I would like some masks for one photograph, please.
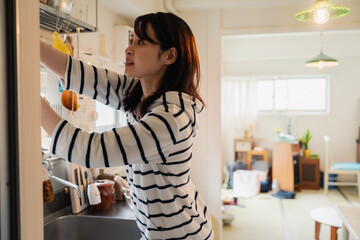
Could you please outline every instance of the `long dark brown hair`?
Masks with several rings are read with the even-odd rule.
[[[141,103],[141,98],[143,94],[140,81],[139,81],[124,99],[124,107],[125,111],[135,112],[138,105],[140,103],[140,115],[144,116],[147,108],[158,98],[167,91],[177,91],[186,93],[198,99],[204,104],[198,90],[200,79],[200,65],[195,40],[192,31],[185,21],[172,13],[167,13],[159,12],[144,15],[137,17],[134,24],[134,30],[136,34],[140,39],[148,41],[152,43],[156,43],[154,39],[151,39],[146,31],[148,24],[151,24],[162,51],[168,50],[173,46],[177,51],[177,58],[175,62],[168,66],[160,82],[158,90],[152,95],[146,98]]]

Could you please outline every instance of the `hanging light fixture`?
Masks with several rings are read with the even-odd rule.
[[[296,19],[300,21],[312,21],[318,24],[322,24],[328,22],[329,18],[334,19],[336,19],[344,16],[348,14],[349,14],[350,10],[348,7],[342,6],[336,6],[328,0],[318,0],[308,9],[304,10],[300,12],[295,15]]]
[[[305,66],[311,68],[317,68],[322,69],[328,67],[333,67],[339,65],[339,63],[336,59],[330,58],[330,57],[326,55],[321,51],[321,53],[313,59],[310,60],[306,62]]]
[[[339,62],[335,59],[332,58],[328,56],[323,53],[323,34],[321,31],[321,53],[317,56],[314,58],[310,60],[305,63],[305,66],[311,68],[317,68],[322,69],[328,67],[334,67],[339,65]]]

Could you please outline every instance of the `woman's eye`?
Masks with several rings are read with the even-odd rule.
[[[144,43],[144,41],[142,40],[138,40],[138,44],[141,45],[145,44]]]

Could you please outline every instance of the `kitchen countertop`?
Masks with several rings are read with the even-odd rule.
[[[79,216],[90,216],[105,217],[110,218],[125,219],[136,220],[134,213],[130,205],[132,203],[129,203],[125,201],[115,201],[117,202],[113,202],[109,210],[94,210],[92,206],[91,206],[87,208],[83,211],[76,215]]]
[[[136,220],[134,213],[130,205],[131,205],[130,200],[129,202],[125,201],[117,201],[112,203],[111,207],[107,210],[94,210],[92,206],[90,206],[81,212],[77,214],[73,214],[71,210],[71,205],[56,212],[45,217],[44,219],[44,223],[46,224],[60,217],[72,215],[75,216],[82,216],[112,218],[117,219]]]

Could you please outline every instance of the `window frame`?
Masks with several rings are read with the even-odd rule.
[[[273,115],[277,114],[296,115],[329,115],[330,113],[330,95],[331,81],[330,74],[302,74],[300,75],[291,75],[271,76],[267,75],[254,77],[254,78],[256,82],[261,81],[271,81],[275,82],[277,80],[286,80],[305,79],[309,79],[320,78],[325,79],[326,86],[325,89],[326,93],[325,106],[325,110],[276,110],[275,107],[275,100],[273,103],[273,109],[271,110],[261,110],[257,109],[257,114],[260,115]],[[274,90],[273,98],[275,98],[275,92]],[[256,99],[257,101],[257,96]]]
[[[126,126],[126,123],[125,123],[127,120],[126,115],[123,111],[114,109],[115,112],[114,117],[115,124],[105,125],[96,126],[96,132],[99,132],[108,131],[114,128],[118,128],[124,126]]]

